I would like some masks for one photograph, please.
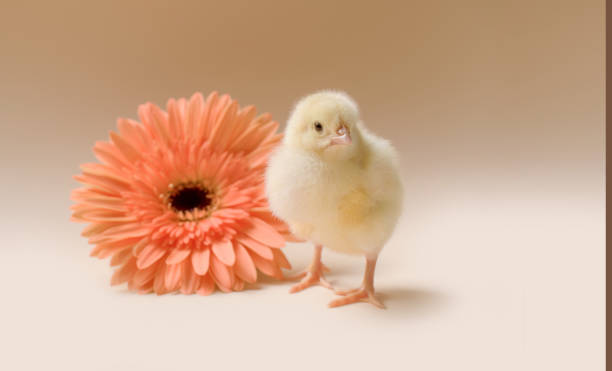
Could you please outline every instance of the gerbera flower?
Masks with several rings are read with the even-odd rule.
[[[110,282],[114,285],[128,282],[128,289],[161,294],[178,290],[185,294],[197,293],[208,296],[217,287],[223,291],[241,290],[246,282],[251,283],[257,280],[257,271],[280,279],[284,277],[281,268],[291,268],[281,249],[290,235],[287,226],[270,213],[263,189],[264,173],[269,154],[282,138],[276,133],[278,126],[267,113],[257,116],[254,106],[241,108],[227,95],[220,96],[215,91],[205,100],[198,92],[189,99],[168,100],[166,113],[152,103],[141,105],[138,111],[140,122],[127,119],[118,119],[118,133],[110,132],[110,141],[96,142],[93,151],[100,162],[81,165],[82,174],[74,177],[85,186],[73,191],[73,220],[90,223],[82,233],[94,246],[91,255],[100,258],[110,257],[111,266],[118,266]]]

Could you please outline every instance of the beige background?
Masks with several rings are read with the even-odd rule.
[[[105,370],[258,369],[511,370],[602,370],[604,363],[604,1],[475,1],[345,2],[192,2],[128,1],[85,2],[60,0],[32,2],[16,1],[0,3],[0,147],[2,220],[0,334],[0,370]],[[142,297],[108,285],[111,272],[106,262],[88,258],[89,246],[79,234],[82,226],[69,223],[69,195],[79,163],[92,161],[91,145],[105,137],[119,116],[135,117],[137,105],[149,100],[163,105],[166,99],[216,90],[229,93],[243,104],[255,104],[283,123],[294,100],[321,87],[347,90],[360,103],[366,123],[381,135],[391,138],[400,151],[407,194],[404,214],[396,233],[382,254],[376,284],[390,309],[382,312],[364,304],[329,311],[325,306],[333,294],[318,287],[290,297],[287,284],[264,284],[259,289],[230,295]],[[324,259],[334,270],[331,278],[341,286],[357,285],[363,268],[361,260],[325,252]],[[306,266],[310,250],[307,246],[290,246],[286,250],[296,268]]]

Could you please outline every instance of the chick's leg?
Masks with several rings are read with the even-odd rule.
[[[322,246],[320,245],[316,245],[314,251],[314,256],[312,262],[309,267],[307,271],[301,273],[295,278],[301,278],[301,281],[297,284],[291,287],[289,291],[291,293],[295,293],[303,290],[311,286],[316,285],[320,285],[327,288],[332,289],[331,285],[324,277],[323,273],[327,268],[322,264],[321,260]]]
[[[374,275],[377,258],[377,256],[372,257],[366,257],[366,267],[363,282],[361,287],[355,289],[343,291],[337,291],[335,293],[344,297],[332,301],[328,304],[331,308],[359,302],[368,302],[383,310],[385,307],[383,303],[375,296],[374,283]]]

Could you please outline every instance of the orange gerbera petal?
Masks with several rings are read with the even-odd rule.
[[[211,272],[215,281],[218,285],[221,290],[225,291],[230,291],[233,286],[234,280],[233,274],[229,268],[214,255],[212,255],[211,260]]]
[[[111,260],[110,263],[111,266],[121,265],[127,261],[127,260],[133,256],[132,253],[132,249],[128,248],[118,252],[113,255]]]
[[[183,271],[182,281],[180,291],[184,294],[192,294],[198,289],[200,282],[199,276],[195,274],[193,270],[192,265],[187,263],[188,264],[184,264]]]
[[[236,239],[238,243],[240,243],[251,251],[254,252],[265,259],[269,260],[273,259],[273,255],[272,251],[269,247],[264,245],[257,241],[252,239],[247,236],[243,235],[239,235]]]
[[[140,253],[137,260],[137,265],[140,270],[146,268],[157,261],[164,255],[166,254],[166,249],[154,243],[151,243],[143,249]]]
[[[283,275],[278,266],[273,261],[265,259],[253,253],[249,253],[254,263],[259,270],[267,275],[275,277],[282,280]]]
[[[192,251],[189,249],[173,249],[170,253],[166,259],[166,263],[169,264],[176,264],[181,262],[185,259],[190,255]]]
[[[257,279],[257,274],[256,267],[251,257],[245,248],[241,244],[237,243],[235,246],[236,258],[236,263],[234,267],[235,273],[238,277],[249,283],[254,283]]]
[[[169,291],[173,291],[177,289],[182,275],[183,263],[178,263],[176,264],[169,264],[166,266],[165,279],[165,286]]]
[[[210,253],[210,249],[205,249],[201,250],[196,250],[192,252],[192,260],[193,268],[196,274],[201,275],[205,275],[208,271],[209,267]]]
[[[150,281],[154,278],[158,270],[159,262],[144,269],[139,269],[135,274],[132,279],[132,280],[136,286],[141,286]]]
[[[234,265],[236,256],[235,258],[234,248],[231,241],[222,241],[213,243],[212,250],[216,257],[224,264],[228,266]]]
[[[272,251],[274,255],[274,260],[279,267],[287,269],[291,269],[291,265],[282,251],[278,249],[273,249]]]
[[[130,260],[117,270],[116,270],[111,279],[111,285],[115,285],[120,284],[126,282],[131,279],[134,274],[135,274],[137,270],[136,263],[135,259],[130,259]]]
[[[205,295],[203,296],[209,295],[213,292],[214,292],[215,287],[215,283],[210,275],[205,275],[207,276],[202,276],[200,280],[200,286],[197,292],[200,295]]]
[[[245,234],[254,239],[266,245],[273,247],[280,247],[284,246],[285,242],[284,238],[280,234],[276,229],[269,224],[258,218],[252,217],[250,220],[252,226],[244,231]]]

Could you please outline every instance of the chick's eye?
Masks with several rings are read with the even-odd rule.
[[[318,121],[314,123],[314,127],[317,132],[322,132],[323,128],[322,124]]]

